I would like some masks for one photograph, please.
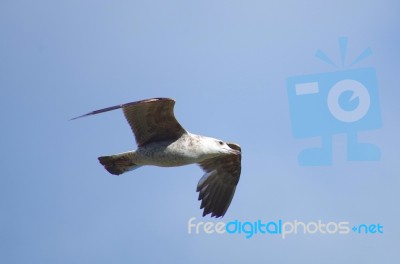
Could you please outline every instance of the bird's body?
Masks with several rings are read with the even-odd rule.
[[[189,133],[186,133],[176,140],[168,140],[149,143],[140,147],[134,151],[126,152],[110,156],[99,157],[100,162],[104,165],[109,172],[115,175],[119,175],[123,173],[134,169],[140,166],[149,165],[164,167],[174,167],[187,165],[202,162],[208,159],[222,155],[217,151],[214,152],[208,151],[207,143],[213,144],[217,139],[202,136]],[[113,166],[119,159],[117,170]],[[109,166],[107,161],[112,162]]]
[[[200,165],[206,172],[199,182],[198,186],[199,198],[202,202],[201,208],[204,208],[203,216],[210,213],[214,216],[219,217],[224,215],[231,202],[237,184],[239,180],[241,167],[241,151],[238,145],[224,142],[214,138],[197,135],[187,132],[176,120],[173,113],[174,100],[166,98],[155,98],[97,110],[79,117],[91,115],[122,108],[127,119],[135,135],[138,146],[137,150],[131,151],[109,156],[99,157],[99,161],[111,174],[118,175],[145,165],[151,165],[163,167],[170,167],[181,166],[196,163]]]
[[[205,147],[205,142],[211,142],[216,139],[188,133],[186,133],[176,140],[161,141],[148,144],[138,148],[135,152],[135,157],[134,162],[138,165],[152,165],[164,167],[170,167],[181,166],[201,162],[207,159],[220,155],[220,153],[214,152],[207,152]]]

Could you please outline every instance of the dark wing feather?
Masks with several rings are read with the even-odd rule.
[[[72,119],[76,119],[82,117],[101,113],[117,109],[122,108],[125,116],[135,136],[136,141],[139,146],[142,146],[150,142],[154,142],[164,140],[174,140],[179,138],[183,134],[187,132],[179,123],[176,119],[173,112],[175,102],[173,99],[165,98],[155,98],[134,102],[128,103],[97,110],[81,116]]]
[[[142,146],[150,142],[153,142],[167,140],[175,140],[182,136],[186,131],[178,122],[175,117],[173,112],[175,101],[172,99],[153,99],[140,104],[128,104],[123,106],[123,112],[135,136],[138,145]]]
[[[200,209],[204,208],[203,215],[211,214],[212,217],[220,217],[224,216],[231,202],[235,192],[236,187],[239,181],[241,170],[241,154],[230,154],[206,160],[200,163],[199,164],[206,173],[200,180],[197,186],[197,192],[199,192],[199,200],[202,200]],[[240,146],[232,143],[227,143],[231,148],[236,150],[241,151]]]

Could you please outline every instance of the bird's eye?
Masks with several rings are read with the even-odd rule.
[[[221,145],[223,145],[225,144],[221,141],[217,142]]]

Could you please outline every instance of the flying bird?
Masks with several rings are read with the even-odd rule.
[[[174,111],[175,100],[167,98],[153,98],[114,106],[94,111],[72,119],[98,114],[117,109],[122,109],[135,137],[138,148],[136,150],[108,156],[102,156],[98,159],[108,172],[114,175],[118,175],[138,168],[145,165],[151,165],[163,167],[174,167],[197,163],[206,172],[199,181],[196,190],[199,194],[198,200],[202,201],[199,209],[203,209],[203,217],[211,213],[211,217],[223,217],[232,201],[241,173],[241,149],[239,145],[234,143],[227,143],[218,139],[190,133],[181,126],[174,116]]]

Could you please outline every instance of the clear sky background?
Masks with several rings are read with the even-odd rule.
[[[399,166],[400,1],[75,1],[14,1],[0,0],[0,116],[1,120],[0,147],[0,263],[7,263],[215,263],[394,263],[400,259]],[[72,122],[68,119],[99,108],[153,97],[170,97],[176,100],[175,114],[186,129],[192,132],[239,143],[243,152],[242,174],[234,199],[223,221],[278,221],[348,221],[352,223],[380,224],[384,226],[384,235],[294,235],[284,240],[278,236],[262,235],[247,239],[242,235],[187,235],[187,221],[194,216],[199,221],[219,221],[201,217],[195,189],[202,172],[196,165],[176,168],[145,167],[118,177],[108,174],[96,159],[100,156],[135,149],[135,141],[120,110]],[[319,139],[293,139],[285,79],[292,76],[334,71],[333,67],[315,58],[316,49],[321,49],[340,65],[338,37],[348,37],[348,59],[353,59],[369,46],[374,53],[354,67],[375,67],[377,75],[383,125],[381,129],[360,133],[360,140],[377,144],[382,150],[382,159],[377,162],[351,162],[346,160],[346,138],[344,134],[334,136],[333,166],[324,167],[300,167],[296,157],[302,149],[319,144]]]

